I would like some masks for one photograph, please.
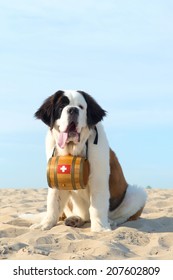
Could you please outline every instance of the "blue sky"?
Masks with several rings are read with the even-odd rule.
[[[18,0],[7,0],[0,3],[0,138],[0,188],[28,188],[47,187],[46,176],[46,161],[44,147],[45,135],[47,130],[46,126],[39,121],[34,119],[33,115],[44,99],[59,89],[81,89],[91,94],[108,113],[104,123],[111,147],[115,150],[124,171],[127,181],[145,187],[149,185],[154,188],[173,188],[173,182],[173,50],[173,1],[145,0],[120,1],[112,0],[32,0],[28,1]]]

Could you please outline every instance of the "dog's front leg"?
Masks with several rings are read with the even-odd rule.
[[[93,176],[90,180],[90,210],[89,208],[90,213],[91,227],[91,231],[96,232],[110,230],[110,226],[108,220],[109,199],[110,193],[109,195],[108,177],[106,178],[103,176],[97,177]]]
[[[59,219],[60,214],[62,214],[64,208],[69,196],[69,192],[67,191],[60,191],[56,189],[51,189],[50,187],[48,191],[47,202],[47,212],[45,217],[41,223],[41,227],[43,230],[47,230],[50,229],[57,224],[57,222]]]
[[[90,193],[90,210],[91,230],[97,232],[101,231],[110,230],[110,226],[108,220],[109,200],[110,196],[109,187],[109,176],[110,172],[109,157],[109,145],[102,125],[98,123],[97,127],[98,135],[98,143],[94,145],[95,137],[96,137],[94,133],[91,136],[89,140],[89,150],[88,157],[90,165],[89,189]]]

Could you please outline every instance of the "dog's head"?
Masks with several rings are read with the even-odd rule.
[[[82,91],[70,91],[72,90],[64,91],[60,90],[45,100],[42,105],[35,114],[35,117],[41,120],[52,129],[58,130],[59,134],[58,144],[61,148],[65,147],[66,143],[72,142],[76,145],[80,140],[81,133],[83,128],[88,127],[89,129],[93,127],[102,120],[106,113],[90,95]]]

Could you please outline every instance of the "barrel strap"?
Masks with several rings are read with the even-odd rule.
[[[88,141],[87,139],[86,146],[86,159],[88,159]]]
[[[94,131],[95,129],[96,134],[93,144],[97,145],[98,143],[98,131],[95,125]],[[88,159],[88,141],[87,139],[86,146],[86,159]]]
[[[52,156],[53,158],[56,154],[56,145],[53,149]]]

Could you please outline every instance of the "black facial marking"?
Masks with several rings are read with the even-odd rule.
[[[67,96],[63,96],[59,98],[54,107],[54,111],[53,113],[54,117],[54,121],[60,118],[61,116],[62,110],[68,105],[69,105],[70,102]]]
[[[106,111],[103,109],[101,107],[90,95],[82,91],[78,90],[79,93],[82,94],[82,95],[87,103],[87,123],[89,127],[91,127],[95,125],[102,120],[105,115],[106,117]]]
[[[41,106],[37,111],[35,114],[35,117],[42,120],[42,121],[52,129],[55,121],[56,119],[60,118],[62,110],[65,106],[69,104],[69,99],[65,96],[64,95],[64,91],[60,90],[46,99]]]

